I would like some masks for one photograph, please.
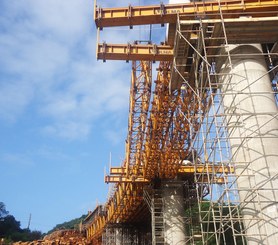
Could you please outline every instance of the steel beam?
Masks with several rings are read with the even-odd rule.
[[[105,176],[105,183],[149,183],[150,181],[146,179],[142,178],[144,177],[131,178],[133,177],[128,178],[124,176],[120,175],[114,175],[112,176]]]
[[[224,183],[224,178],[222,177],[215,177],[216,174],[221,176],[224,174],[232,174],[234,173],[234,169],[233,167],[225,166],[219,166],[211,164],[200,164],[196,165],[193,165],[181,166],[179,170],[178,169],[178,173],[183,174],[195,174],[193,173],[199,174],[201,179],[202,179],[202,182],[207,182],[220,183],[218,184]],[[126,168],[120,167],[111,167],[110,170],[110,174],[109,176],[105,176],[105,182],[108,183],[149,183],[150,181],[142,176],[142,175],[127,177],[127,175]],[[143,172],[143,167],[142,167],[138,170],[139,174]],[[207,175],[211,176],[209,179]],[[130,169],[130,170],[132,174],[132,169]],[[203,175],[205,176],[200,176]]]
[[[120,175],[116,175],[112,176],[105,176],[105,182],[108,183],[134,183],[132,184],[138,183],[145,184],[150,183],[150,180],[144,179],[143,177],[131,178],[133,177],[128,178]],[[198,183],[209,183],[220,184],[224,184],[225,182],[225,178],[223,177],[216,177],[211,174],[208,174],[208,176],[205,172],[202,176],[200,175],[197,180]],[[194,173],[192,172],[191,174],[193,175]]]
[[[258,17],[263,15],[264,17],[271,16],[277,16],[278,8],[278,2],[275,0],[226,0],[224,1],[194,2],[192,3],[164,5],[164,4],[148,6],[141,6],[135,7],[131,6],[119,8],[100,8],[96,6],[94,15],[96,26],[99,28],[117,26],[129,26],[138,25],[153,24],[176,23],[177,19],[177,14],[184,15],[184,19],[189,19],[209,17],[210,19],[219,18],[220,8],[224,18],[237,18],[243,16],[247,16]]]
[[[200,164],[196,165],[191,165],[181,166],[178,172],[181,173],[202,173],[206,172],[210,174],[214,173],[216,174],[220,174],[224,173],[226,174],[230,174],[234,173],[234,167],[224,166],[212,164]],[[126,173],[126,169],[122,167],[111,167],[110,170],[110,175],[125,175]],[[142,172],[142,166],[139,170],[139,172]],[[132,173],[132,168],[131,171]]]
[[[166,45],[144,44],[146,45],[140,44],[110,44],[102,43],[97,45],[97,59],[106,60],[123,60],[130,61],[128,60],[136,61],[134,60],[155,61],[172,61],[173,57],[173,50],[170,46]]]

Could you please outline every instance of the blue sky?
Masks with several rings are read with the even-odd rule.
[[[93,18],[93,0],[1,0],[0,5],[0,129],[1,134],[0,147],[0,200],[6,204],[7,210],[21,222],[22,228],[27,227],[30,212],[32,216],[30,228],[46,232],[57,224],[79,216],[94,208],[97,202],[106,202],[108,186],[103,182],[104,167],[108,165],[110,151],[113,165],[119,165],[124,157],[124,143],[127,133],[129,87],[131,64],[118,61],[97,62],[95,57],[96,33]],[[131,29],[123,27],[105,30],[101,34],[101,40],[119,43],[145,38],[145,27]],[[159,1],[137,1],[100,1],[101,6],[122,6],[154,3]],[[155,27],[156,33],[165,33],[165,28]]]

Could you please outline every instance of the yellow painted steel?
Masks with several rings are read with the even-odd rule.
[[[230,174],[234,173],[234,169],[233,167],[223,166],[219,166],[211,164],[201,164],[197,165],[194,165],[182,166],[178,169],[178,173],[181,174],[192,174],[196,173],[198,174],[205,173],[210,176],[213,176],[219,174]],[[150,180],[145,178],[144,177],[139,175],[134,175],[133,177],[129,177],[128,178],[126,169],[122,167],[114,167],[110,168],[110,175],[106,176],[105,177],[105,182],[108,183],[146,183],[144,184],[150,183]],[[223,183],[222,178],[217,179],[216,177],[216,182]],[[142,174],[143,172],[143,168],[142,166],[138,172]],[[131,172],[133,172],[132,169]]]
[[[250,16],[254,17],[265,16],[263,17],[272,16],[277,16],[278,6],[278,0],[227,0],[225,1],[211,1],[207,2],[205,1],[182,4],[160,5],[147,6],[133,7],[132,6],[120,8],[95,8],[95,22],[98,28],[117,26],[127,26],[151,24],[176,23],[177,18],[177,14],[183,14],[185,19],[203,18],[207,17],[211,19],[219,17],[219,11],[221,7],[224,18],[236,18],[242,16]]]
[[[109,199],[105,205],[106,215],[93,221],[91,226],[95,227],[89,235],[94,239],[99,237],[107,223],[130,222],[134,217],[134,212],[143,206],[143,187],[153,179],[157,177],[169,179],[174,177],[178,174],[189,174],[192,182],[194,178],[194,166],[183,166],[183,160],[187,158],[188,152],[188,144],[187,139],[189,127],[189,122],[197,128],[199,124],[194,117],[200,110],[206,106],[202,101],[196,99],[194,94],[188,91],[182,100],[178,93],[174,96],[169,94],[169,87],[170,69],[171,63],[167,62],[161,62],[159,68],[153,97],[151,111],[149,108],[151,75],[150,71],[151,67],[149,62],[139,62],[138,67],[134,61],[133,66],[130,95],[129,130],[126,145],[126,158],[121,168],[111,168],[111,176],[106,176],[105,181],[115,183],[115,192]],[[199,172],[205,172],[207,176],[201,181],[213,181],[220,184],[225,182],[222,176],[230,172],[227,168],[220,168],[216,171],[222,172],[219,177],[212,176],[212,166],[206,165],[198,166]],[[191,113],[192,117],[189,121],[182,115],[173,113],[178,109]],[[188,100],[197,100],[194,105],[190,104]]]
[[[123,183],[149,183],[151,182],[147,179],[142,178],[144,177],[130,178],[128,178],[124,176],[119,175],[117,176],[105,176],[105,182],[108,183],[120,183],[118,182]]]
[[[225,19],[225,27],[227,38],[230,44],[259,42],[262,43],[271,43],[276,41],[278,34],[278,16],[273,17],[243,18],[229,18]],[[172,61],[175,54],[172,46],[168,45],[144,44],[113,44],[101,43],[97,45],[97,59],[104,60],[119,60],[134,61],[138,60],[153,61]],[[217,44],[220,46],[224,39],[223,32],[219,31],[222,29],[222,19],[204,19],[202,21],[203,25],[209,25],[214,29],[213,36],[208,36],[204,38],[207,43],[207,46],[212,47],[216,50]],[[187,26],[186,31],[182,30],[183,35],[193,46],[201,33],[198,30],[199,20],[181,20],[180,23],[183,27]],[[186,55],[182,51],[183,59],[186,59]],[[210,52],[207,57],[211,57]]]
[[[202,164],[194,165],[196,164],[192,165],[181,166],[178,171],[180,173],[196,173],[194,172],[201,173],[205,171],[206,171],[209,173],[224,173],[229,174],[234,173],[234,169],[235,168],[226,166],[211,164]],[[126,169],[122,167],[111,167],[110,170],[110,175],[120,175],[124,176],[126,173]],[[140,172],[142,172],[142,168],[141,166]]]
[[[134,61],[138,60],[151,61],[172,61],[173,57],[173,49],[169,46],[165,45],[145,44],[146,45],[140,44],[111,44],[101,43],[103,44],[98,44],[97,49],[97,59],[106,60],[124,60],[128,61],[130,60]]]
[[[189,151],[188,132],[192,132],[189,138],[193,138],[200,127],[200,121],[198,121],[209,106],[210,101],[205,93],[196,95],[190,90],[183,90],[184,96],[180,96],[180,91],[175,94],[169,94],[169,84],[171,75],[171,63],[174,54],[172,47],[165,45],[143,45],[137,44],[117,45],[104,43],[97,46],[97,58],[104,60],[142,60],[137,65],[133,62],[132,80],[130,93],[129,132],[126,144],[126,158],[121,167],[111,168],[110,175],[106,177],[106,182],[115,182],[115,191],[108,199],[102,214],[96,216],[87,228],[87,234],[92,240],[94,244],[100,244],[102,233],[108,223],[129,222],[134,219],[134,214],[143,204],[143,187],[156,177],[168,179],[174,178],[179,174],[183,174],[197,183],[224,184],[228,175],[234,173],[234,168],[208,164],[184,165],[183,161],[187,159],[190,153]],[[146,24],[176,23],[178,14],[182,14],[180,21],[189,21],[188,25],[193,26],[196,18],[219,19],[220,8],[225,18],[232,18],[228,23],[233,23],[233,19],[242,16],[250,16],[254,18],[278,16],[278,0],[236,0],[238,1],[202,2],[197,2],[185,4],[167,5],[160,5],[141,7],[113,8],[108,9],[96,8],[95,13],[96,26],[100,28],[111,26],[128,26]],[[150,82],[151,84],[150,61],[161,61],[158,71],[153,98],[151,103]],[[193,31],[190,40],[195,39]],[[220,24],[218,20],[213,24]],[[144,84],[149,84],[145,88]]]
[[[150,183],[150,181],[146,179],[142,178],[132,178],[134,179],[124,177],[122,176],[106,176],[105,178],[105,182],[108,183],[127,183],[138,184],[138,183],[142,184],[146,184]],[[223,177],[218,177],[212,176],[216,173],[212,172],[209,174],[208,175],[201,178],[200,182],[203,184],[213,183],[224,184],[225,182],[225,181]],[[191,173],[194,174],[194,171]],[[193,178],[193,175],[192,176]]]
[[[129,170],[133,166],[133,172],[136,172],[136,168],[139,166],[142,161],[142,154],[141,154],[144,143],[144,136],[147,124],[147,117],[150,104],[151,90],[152,81],[151,77],[152,63],[148,61],[133,61],[132,66],[132,77],[131,81],[129,111],[128,130],[128,134],[126,142],[126,158],[124,163],[126,171],[126,175],[128,176],[131,174]]]

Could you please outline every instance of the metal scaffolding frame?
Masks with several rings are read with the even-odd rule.
[[[131,224],[113,223],[107,225],[103,233],[102,234],[102,245],[139,245],[137,244],[144,245],[149,245],[151,244],[150,240],[151,233],[142,226],[142,224],[135,226]]]
[[[169,23],[168,43],[159,45],[148,43],[120,44],[97,44],[97,58],[105,61],[111,59],[132,60],[132,72],[128,130],[125,159],[121,167],[111,167],[109,175],[104,178],[106,182],[115,184],[106,204],[97,206],[95,210],[88,215],[83,225],[88,240],[84,240],[84,244],[105,245],[151,245],[177,244],[169,239],[179,232],[179,243],[201,245],[205,244],[230,245],[263,244],[268,245],[277,244],[278,218],[278,172],[274,163],[278,162],[277,142],[278,136],[278,4],[277,0],[219,0],[217,1],[195,1],[183,4],[117,8],[95,8],[95,20],[98,30],[110,26],[126,26]],[[270,101],[273,110],[257,110],[255,102],[248,111],[245,105],[259,98]],[[253,66],[264,68],[250,78],[250,71],[243,74],[237,70],[240,65],[246,65],[245,70],[251,69],[250,64],[243,64],[247,59]],[[154,91],[151,90],[152,78],[152,61],[161,61],[158,67]]]
[[[183,20],[183,15],[179,16],[177,23],[172,74],[172,90],[179,89],[196,94],[199,101],[206,100],[208,107],[200,113],[196,114],[198,118],[196,124],[190,124],[191,143],[190,148],[192,156],[192,162],[195,167],[200,163],[211,163],[214,171],[195,171],[195,181],[197,196],[198,211],[201,233],[201,242],[193,238],[200,237],[200,230],[195,231],[192,224],[192,236],[189,244],[209,244],[213,242],[217,244],[232,244],[226,240],[231,238],[234,244],[247,244],[250,235],[245,232],[258,224],[265,227],[267,221],[260,215],[254,222],[254,218],[247,218],[242,215],[248,205],[253,202],[259,205],[264,200],[260,195],[268,181],[261,184],[256,183],[256,177],[251,162],[237,162],[233,160],[235,155],[251,137],[258,137],[255,133],[240,135],[237,140],[242,143],[231,151],[231,137],[235,137],[231,132],[237,128],[239,124],[245,126],[242,117],[269,116],[271,120],[277,120],[277,113],[264,112],[258,115],[242,111],[237,115],[230,109],[225,109],[224,101],[226,96],[230,93],[238,94],[240,91],[228,89],[234,87],[233,76],[237,76],[233,71],[232,59],[237,56],[229,51],[230,44],[235,44],[235,40],[230,40],[226,33],[230,31],[227,27],[219,4],[219,16],[217,21],[206,20],[196,16],[198,20],[192,21]],[[273,91],[268,93],[268,96],[275,96],[277,103],[277,52],[271,52],[265,44],[263,53],[249,53],[245,56],[264,56],[269,69],[264,76],[272,76],[272,85]],[[253,178],[255,185],[248,188],[239,187],[237,183],[241,178]],[[264,244],[269,244],[262,231],[260,234],[252,234],[253,237]],[[240,168],[236,172],[220,172],[218,168]],[[229,122],[232,117],[236,117],[238,123],[232,126]],[[223,85],[223,76],[230,81],[228,87]],[[192,120],[192,116],[181,111],[188,121]],[[228,73],[222,67],[224,62],[230,68]],[[264,96],[265,92],[257,91],[257,94]],[[216,183],[214,179],[222,179],[221,183]],[[278,187],[272,187],[271,191],[276,192]],[[234,101],[229,107],[237,105]],[[245,128],[243,132],[251,129]],[[245,167],[237,167],[242,164]],[[243,80],[248,78],[242,76]],[[240,198],[240,193],[244,193]]]
[[[135,25],[153,21],[163,24],[169,21],[169,36],[167,45],[139,44],[130,45],[98,44],[97,57],[104,60],[112,59],[133,60],[133,76],[130,95],[129,131],[126,143],[126,159],[121,167],[112,167],[105,181],[115,183],[115,190],[106,204],[106,217],[100,221],[96,219],[92,225],[91,238],[99,238],[102,233],[102,240],[106,245],[116,243],[117,231],[109,225],[116,224],[122,229],[128,224],[132,224],[144,216],[150,215],[143,206],[149,204],[152,227],[152,245],[167,243],[166,226],[170,211],[165,215],[165,206],[171,191],[164,189],[160,196],[154,192],[148,199],[146,188],[157,178],[170,183],[173,179],[178,180],[183,189],[185,215],[181,215],[184,222],[185,234],[185,244],[247,244],[252,236],[260,242],[266,242],[264,232],[249,235],[253,226],[266,226],[264,217],[258,215],[255,219],[245,214],[249,204],[254,203],[260,207],[262,200],[260,191],[264,190],[263,186],[253,181],[254,185],[247,187],[237,184],[243,179],[256,179],[255,174],[258,170],[254,169],[250,161],[243,159],[239,160],[235,157],[250,140],[259,136],[247,133],[248,128],[244,124],[244,118],[260,116],[277,117],[277,113],[261,112],[261,114],[243,111],[240,106],[234,110],[238,103],[232,100],[229,106],[227,98],[241,94],[249,95],[235,88],[237,74],[233,70],[233,61],[243,55],[234,52],[232,45],[256,43],[264,43],[263,50],[259,52],[245,50],[244,57],[263,57],[269,68],[262,77],[268,76],[272,78],[272,91],[268,91],[266,95],[277,99],[277,38],[278,30],[277,3],[265,1],[261,3],[254,0],[238,2],[234,1],[196,2],[173,7],[161,5],[154,8],[165,8],[164,13],[153,11],[153,6],[142,10],[133,7],[116,9],[97,9],[95,18],[98,28],[119,25]],[[158,70],[152,97],[150,91],[150,61],[161,61]],[[179,203],[174,203],[179,213],[180,208]],[[240,126],[242,134],[235,134]],[[265,95],[265,92],[255,91],[259,95]],[[159,210],[159,216],[155,216],[155,209]],[[145,15],[144,21],[139,15]],[[243,76],[241,80],[249,80]],[[235,146],[236,141],[242,142]],[[274,187],[270,191],[276,191]]]

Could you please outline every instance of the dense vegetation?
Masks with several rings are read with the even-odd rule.
[[[78,227],[84,219],[85,219],[86,215],[82,215],[81,217],[74,219],[71,220],[63,223],[62,224],[58,224],[52,229],[46,234],[48,234],[52,233],[54,231],[65,229],[78,229]]]
[[[0,238],[4,238],[4,244],[9,244],[10,242],[23,241],[31,241],[41,239],[42,235],[43,234],[39,231],[32,231],[28,229],[22,229],[20,226],[20,222],[16,220],[14,216],[9,214],[9,213],[6,209],[4,202],[0,202]]]
[[[42,232],[38,231],[32,231],[28,229],[22,229],[20,226],[20,222],[15,219],[15,217],[8,212],[4,203],[0,201],[0,239],[4,237],[4,244],[9,244],[10,242],[23,241],[30,241],[42,239],[43,235]],[[85,219],[86,215],[82,215],[81,217],[56,225],[54,228],[47,233],[48,234],[52,233],[54,231],[65,229],[77,229],[79,224]]]

